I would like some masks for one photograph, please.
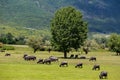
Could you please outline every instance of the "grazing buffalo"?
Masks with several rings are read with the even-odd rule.
[[[43,63],[43,59],[39,59],[37,63],[38,64],[39,63]]]
[[[53,56],[50,56],[49,59],[53,62],[54,61],[58,61],[58,58]]]
[[[43,62],[43,64],[51,64],[51,59],[47,58],[49,59],[44,59]]]
[[[29,55],[26,54],[25,55],[24,53],[23,58],[26,58],[24,57]]]
[[[81,56],[80,59],[86,59],[86,57],[85,56]]]
[[[102,71],[99,76],[100,79],[107,78],[108,75],[106,71]]]
[[[84,67],[83,66],[83,63],[79,62],[81,63],[76,64],[75,68],[79,67],[80,68]]]
[[[95,64],[92,69],[93,70],[97,70],[95,69],[100,70],[100,66],[101,65]]]
[[[75,55],[75,59],[78,58],[78,55]]]
[[[70,58],[74,58],[74,54],[72,54],[71,53]]]
[[[89,61],[96,61],[96,57],[90,57]]]
[[[64,61],[62,62],[61,62],[59,66],[62,67],[60,66],[64,66],[68,67],[68,62]]]
[[[11,54],[7,53],[6,52],[5,56],[11,56]]]
[[[33,60],[33,61],[37,59],[36,58],[35,56],[25,56],[24,59],[28,61]]]

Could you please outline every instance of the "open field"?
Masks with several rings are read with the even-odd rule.
[[[104,70],[108,72],[108,79],[106,80],[120,80],[119,78],[120,76],[120,56],[114,56],[114,53],[108,52],[91,52],[87,55],[82,54],[78,56],[84,55],[88,58],[92,56],[95,56],[97,59],[96,63],[95,61],[91,62],[87,59],[65,59],[61,58],[58,60],[61,60],[58,62],[52,62],[52,64],[50,65],[42,64],[38,64],[36,63],[39,58],[47,58],[52,55],[58,57],[63,57],[63,54],[59,52],[53,52],[49,53],[45,51],[43,52],[38,52],[34,54],[31,48],[27,47],[22,47],[18,46],[17,45],[16,50],[12,51],[0,52],[0,80],[99,80],[99,78],[98,76],[100,72]],[[24,53],[26,53],[30,55],[34,55],[38,58],[37,59],[36,61],[26,61],[22,58]],[[101,68],[101,70],[93,71],[92,68],[94,64],[100,64]],[[61,61],[67,61],[68,61],[68,67],[59,67],[59,65]],[[83,68],[75,68],[75,64],[79,63],[77,62],[83,62]],[[5,53],[11,53],[11,56],[5,56],[4,57]],[[69,57],[71,53],[69,53],[68,55]],[[75,54],[77,54],[76,52]]]

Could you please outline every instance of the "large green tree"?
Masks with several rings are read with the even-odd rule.
[[[84,41],[87,37],[87,30],[88,32],[87,24],[88,23],[83,20],[83,17],[80,11],[70,6],[71,7],[64,7],[56,11],[55,15],[52,20],[51,25],[51,29],[52,39],[51,41],[53,42],[51,42],[54,48],[56,48],[60,51],[64,52],[64,58],[67,58],[67,53],[71,50],[69,49],[73,48],[77,50],[79,47],[80,49],[81,44],[82,46]]]
[[[113,34],[111,34],[109,39],[108,44],[109,50],[116,52],[117,55],[120,55],[120,35],[119,35],[115,33]]]

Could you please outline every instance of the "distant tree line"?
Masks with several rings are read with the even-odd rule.
[[[18,36],[16,37],[11,34],[12,33],[9,33],[5,34],[0,34],[0,42],[2,42],[4,44],[15,44],[24,45],[26,43],[25,40],[25,36]]]
[[[10,47],[6,46],[8,47],[4,46],[4,44],[8,44],[21,45],[27,45],[31,47],[32,49],[33,47],[34,53],[38,50],[42,51],[49,50],[50,50],[51,46],[50,45],[50,37],[48,36],[36,36],[38,37],[33,36],[29,37],[21,36],[15,36],[10,33],[6,33],[8,34],[0,34],[0,50],[3,49],[3,50],[7,50],[9,47],[9,50],[13,50],[13,47],[9,46]]]
[[[6,34],[0,34],[0,48],[3,49],[11,49],[11,50],[15,48],[11,47],[4,47],[3,44],[11,44],[26,45],[26,44],[29,45],[32,49],[33,47],[34,52],[36,52],[38,50],[43,51],[47,50],[48,51],[52,50],[56,51],[56,50],[51,44],[50,38],[46,37],[48,36],[37,37],[33,37],[27,38],[24,36],[20,36],[16,37],[11,34],[12,33],[8,33]],[[88,51],[92,51],[97,50],[95,51],[102,49],[103,49],[115,52],[117,54],[115,55],[120,55],[120,35],[115,33],[111,34],[107,37],[103,36],[101,37],[100,38],[101,34],[97,35],[97,37],[95,37],[89,38],[88,36],[87,40],[84,41],[84,45],[80,48],[84,51],[85,47]]]

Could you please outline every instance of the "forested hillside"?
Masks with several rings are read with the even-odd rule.
[[[84,18],[88,23],[89,31],[92,32],[96,32],[107,33],[116,32],[120,33],[120,23],[120,14],[119,16],[120,8],[120,4],[119,6],[120,0],[0,0],[0,25],[9,25],[13,27],[16,25],[22,27],[32,28],[43,29],[49,29],[49,24],[51,19],[54,15],[55,11],[61,7],[68,6],[73,6],[77,9],[79,9],[82,13]]]

